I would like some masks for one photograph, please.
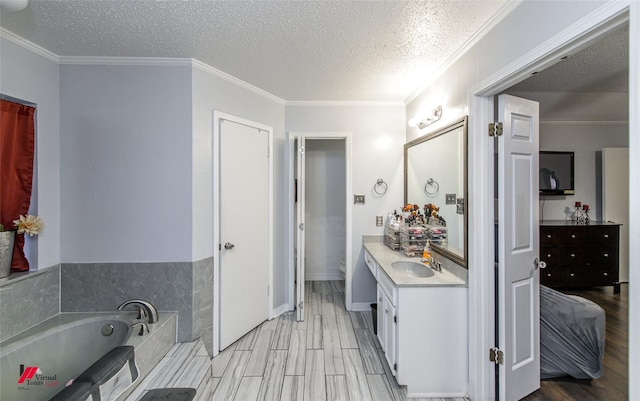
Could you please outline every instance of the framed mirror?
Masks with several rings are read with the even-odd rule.
[[[432,132],[405,144],[404,151],[404,183],[405,187],[404,198],[405,203],[416,204],[422,209],[426,205],[431,204],[440,209],[436,212],[447,229],[447,240],[441,244],[432,243],[432,247],[441,254],[466,268],[467,264],[468,247],[467,230],[468,224],[467,201],[467,116],[445,127]]]

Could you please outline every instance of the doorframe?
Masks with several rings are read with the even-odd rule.
[[[494,120],[494,107],[493,96],[530,76],[533,72],[542,70],[556,63],[563,55],[585,47],[600,36],[630,21],[628,2],[609,2],[565,29],[534,49],[472,87],[469,94],[471,115],[475,116],[470,122],[469,149],[480,149],[469,153],[470,188],[469,252],[470,264],[475,267],[469,271],[469,301],[478,313],[469,314],[469,333],[474,333],[469,339],[469,394],[472,399],[495,399],[495,365],[488,360],[488,349],[495,346],[495,271],[494,254],[495,244],[494,231],[495,213],[494,190],[494,140],[487,135],[487,125]],[[631,74],[637,74],[638,62],[630,57],[629,68]],[[630,79],[629,100],[640,94]],[[630,34],[630,48],[640,45]],[[633,224],[630,220],[630,234],[634,229]],[[630,115],[630,134],[633,128]],[[631,187],[631,200],[635,198]]]
[[[352,190],[352,159],[351,155],[352,143],[352,132],[322,132],[292,131],[286,133],[285,145],[286,149],[285,155],[286,177],[287,182],[285,195],[287,212],[287,234],[286,257],[289,275],[289,310],[293,310],[295,306],[294,281],[296,267],[294,261],[295,226],[293,226],[295,209],[295,203],[291,195],[294,191],[294,156],[294,139],[301,136],[307,139],[345,139],[345,217],[346,221],[345,236],[345,306],[348,311],[352,310],[352,291],[351,284],[353,247],[352,230],[352,206],[349,201]]]
[[[269,235],[268,240],[268,294],[266,318],[270,319],[274,317],[273,304],[273,273],[274,239],[273,227],[274,217],[274,204],[273,189],[274,185],[273,168],[274,163],[273,140],[273,128],[269,126],[222,112],[214,110],[213,115],[212,166],[213,176],[212,211],[212,235],[213,241],[212,245],[213,255],[213,321],[214,325],[213,334],[213,357],[219,353],[220,339],[220,262],[220,179],[220,137],[220,125],[221,119],[255,128],[267,132],[268,138],[268,197],[269,201],[268,210],[268,229]]]

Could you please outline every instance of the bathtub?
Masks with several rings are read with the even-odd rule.
[[[137,332],[132,335],[130,327],[136,320],[136,312],[122,312],[104,313],[63,313],[55,316],[20,334],[0,343],[0,401],[46,401],[62,390],[69,381],[75,378],[110,350],[120,345],[133,345],[137,340]]]

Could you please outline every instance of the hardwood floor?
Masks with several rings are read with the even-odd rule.
[[[279,401],[343,401],[407,401],[405,389],[398,385],[389,370],[377,339],[372,332],[373,322],[370,312],[346,312],[344,305],[344,281],[316,281],[305,283],[305,322],[296,322],[294,313],[286,313],[275,319],[265,322],[219,354],[212,361],[214,401]],[[462,397],[457,399],[438,399],[438,401],[463,401]]]
[[[601,400],[614,401],[626,401],[628,397],[628,297],[629,291],[628,284],[622,284],[620,294],[613,294],[613,287],[602,287],[581,291],[562,291],[568,294],[578,295],[594,302],[605,310],[606,320],[605,354],[603,365],[603,374],[599,379],[589,380],[577,380],[569,377],[542,381],[540,389],[527,397],[524,401],[553,401],[566,400],[597,401]]]

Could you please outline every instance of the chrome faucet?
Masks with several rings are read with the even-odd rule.
[[[432,269],[439,272],[442,272],[442,263],[438,261],[435,261],[431,256],[427,258],[422,258],[420,262],[425,263]]]
[[[139,322],[132,325],[131,324],[131,329],[135,329],[140,326],[140,330],[138,331],[138,335],[142,336],[147,334],[150,332],[147,324],[143,322]]]
[[[133,299],[125,302],[118,306],[117,310],[123,310],[126,306],[131,305],[135,305],[138,309],[138,319],[144,319],[145,317],[148,319],[148,323],[156,323],[158,320],[158,312],[156,308],[149,302],[144,300],[137,299]]]

